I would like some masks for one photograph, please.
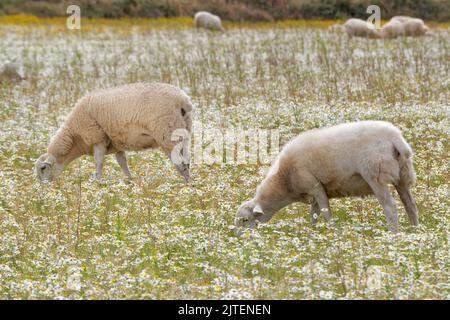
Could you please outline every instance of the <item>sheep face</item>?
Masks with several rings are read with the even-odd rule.
[[[239,208],[235,219],[235,223],[236,227],[241,228],[255,228],[258,224],[264,213],[260,205],[256,203],[253,199],[242,204]]]
[[[189,182],[190,176],[190,158],[189,147],[184,143],[180,143],[174,147],[170,152],[171,153],[167,152],[169,155],[172,162],[177,170],[180,174],[182,176],[185,178],[186,182]]]
[[[190,164],[188,163],[182,163],[174,166],[176,167],[176,168],[181,175],[185,178],[186,182],[189,182],[190,176]]]
[[[57,164],[55,157],[49,154],[44,154],[36,161],[35,168],[36,175],[40,181],[45,181],[50,182],[57,178],[63,169],[61,165]]]
[[[169,154],[171,160],[180,174],[185,178],[186,182],[188,182],[190,178],[190,161],[191,157],[189,149],[190,145],[190,132],[185,129],[177,129],[172,132],[171,137],[171,141],[177,143],[173,146],[172,150],[168,149],[166,154]]]

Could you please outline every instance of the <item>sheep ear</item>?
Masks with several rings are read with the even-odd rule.
[[[259,215],[263,215],[264,213],[260,205],[258,204],[254,207],[253,212],[254,214]]]

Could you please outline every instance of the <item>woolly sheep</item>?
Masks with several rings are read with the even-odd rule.
[[[360,37],[373,38],[377,38],[377,33],[374,25],[363,20],[359,19],[351,18],[345,22],[342,26],[336,25],[331,26],[331,30],[342,30],[346,32],[350,36]]]
[[[412,162],[412,150],[398,129],[388,122],[376,121],[363,121],[304,132],[292,140],[285,146],[267,175],[259,186],[253,199],[242,204],[238,210],[235,223],[239,227],[255,227],[258,222],[267,222],[280,209],[296,201],[311,203],[311,222],[316,223],[320,212],[324,212],[326,221],[332,219],[328,199],[342,197],[375,195],[383,208],[391,231],[397,231],[398,225],[397,211],[394,199],[388,190],[388,183],[394,184],[413,226],[418,226],[418,212],[410,188],[416,180]]]
[[[217,16],[205,11],[200,11],[195,14],[194,18],[195,24],[197,28],[203,28],[211,30],[219,30],[223,32],[225,31],[223,27],[222,26],[220,17]]]
[[[405,35],[405,28],[403,24],[400,20],[394,19],[392,19],[384,25],[381,29],[378,34],[380,39],[381,38],[388,38],[390,39],[400,37]]]
[[[19,67],[13,62],[8,61],[1,66],[0,67],[0,82],[6,81],[8,82],[12,82],[14,83],[22,81],[24,79],[20,73],[19,72]]]
[[[127,163],[125,151],[137,151],[160,147],[171,159],[182,176],[189,180],[189,171],[190,157],[188,144],[190,140],[192,121],[191,117],[192,105],[188,96],[180,89],[172,85],[159,83],[136,83],[97,91],[89,94],[79,100],[63,125],[52,139],[48,147],[48,151],[37,160],[35,167],[37,176],[42,180],[53,181],[70,162],[83,155],[93,155],[96,163],[96,178],[101,180],[104,155],[114,153],[117,161],[124,173],[131,178]]]
[[[429,27],[427,26],[426,25],[422,19],[409,17],[407,16],[395,16],[390,20],[395,20],[400,22],[403,25],[405,34],[407,36],[411,36],[415,37],[425,35],[430,31]]]

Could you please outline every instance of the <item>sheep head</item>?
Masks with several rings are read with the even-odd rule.
[[[176,129],[171,135],[171,141],[176,143],[170,151],[170,158],[178,171],[185,179],[187,183],[190,178],[190,158],[191,158],[189,149],[190,145],[190,132],[185,129]]]
[[[236,227],[243,228],[255,228],[261,220],[264,215],[264,212],[260,205],[253,200],[251,200],[242,204],[239,208],[235,219],[235,223]]]
[[[60,165],[56,162],[56,158],[53,155],[46,153],[39,158],[36,162],[35,167],[36,176],[37,176],[39,180],[44,181],[48,181],[48,182],[52,181],[58,177],[62,170],[62,165]]]
[[[189,182],[190,178],[190,164],[191,163],[182,161],[183,162],[177,163],[174,162],[174,163],[177,170],[185,179],[186,182]]]

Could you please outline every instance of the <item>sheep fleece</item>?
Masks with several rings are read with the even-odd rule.
[[[202,27],[208,29],[212,29],[224,31],[223,27],[222,26],[220,17],[219,17],[208,12],[202,11],[200,11],[195,14],[194,18],[196,26],[197,27]]]
[[[327,128],[305,132],[290,141],[280,154],[268,175],[259,187],[259,194],[275,193],[272,182],[278,181],[283,185],[287,185],[289,190],[297,194],[306,193],[319,181],[324,187],[329,197],[364,196],[372,194],[372,190],[364,179],[360,177],[360,172],[365,172],[384,185],[391,182],[397,183],[402,177],[408,187],[414,183],[415,177],[411,162],[412,150],[402,136],[400,130],[389,123],[380,121],[364,121],[357,123],[349,123]],[[399,162],[393,157],[395,149],[400,155]]]
[[[171,141],[172,132],[177,129],[186,129],[190,134],[191,128],[191,115],[192,105],[188,96],[180,89],[172,85],[157,83],[136,83],[97,91],[89,94],[80,99],[66,121],[63,129],[58,132],[54,140],[50,145],[48,152],[56,156],[64,156],[75,142],[85,154],[92,154],[92,146],[106,141],[108,146],[108,153],[127,150],[136,151],[152,148],[160,146],[168,155],[178,141]],[[66,130],[70,131],[70,135],[66,135]]]
[[[376,37],[376,32],[375,28],[372,24],[360,19],[357,19],[354,18],[347,20],[343,26],[345,30],[350,36],[367,37]]]

